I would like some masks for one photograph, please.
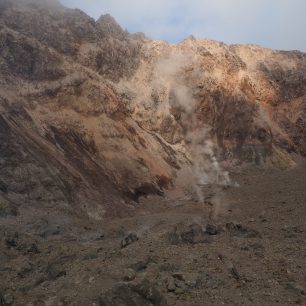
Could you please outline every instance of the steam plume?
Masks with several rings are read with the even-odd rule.
[[[188,179],[191,183],[193,191],[196,195],[198,201],[202,203],[205,201],[205,195],[202,187],[205,185],[212,185],[216,194],[223,187],[229,185],[230,181],[228,173],[223,170],[218,161],[216,155],[216,146],[209,135],[210,127],[203,124],[196,119],[197,102],[193,95],[193,91],[192,84],[187,86],[186,74],[190,69],[193,60],[190,56],[186,56],[182,52],[174,55],[170,55],[157,63],[155,74],[156,79],[155,84],[167,88],[168,96],[168,110],[172,107],[180,109],[181,114],[180,123],[183,129],[185,136],[185,144],[192,164],[191,173],[187,174],[189,170],[184,169],[178,176],[183,176],[187,175]],[[217,210],[219,200],[215,196],[215,205]],[[183,177],[179,177],[178,181],[184,181]]]

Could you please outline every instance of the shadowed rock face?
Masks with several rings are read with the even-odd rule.
[[[291,164],[291,157],[287,154],[293,152],[306,156],[306,54],[296,51],[286,52],[264,49],[257,46],[226,45],[215,41],[188,39],[177,45],[151,40],[140,34],[131,35],[122,29],[111,16],[105,15],[96,21],[80,11],[67,9],[55,1],[44,3],[40,1],[0,1],[0,180],[6,187],[6,200],[15,203],[41,203],[63,209],[70,209],[81,214],[85,212],[91,217],[98,218],[115,215],[123,204],[121,199],[137,201],[138,197],[152,193],[159,194],[173,186],[180,170],[191,165],[190,149],[188,135],[201,129],[209,130],[202,139],[210,139],[218,149],[218,155],[221,160],[287,165]],[[193,103],[192,111],[188,110]]]

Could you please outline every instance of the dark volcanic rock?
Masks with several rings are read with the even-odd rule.
[[[9,233],[5,239],[5,243],[8,249],[9,248],[16,248],[18,245],[18,241],[19,235],[16,231],[16,233],[10,234]]]
[[[210,224],[209,223],[206,227],[205,232],[210,235],[217,235],[219,232],[217,226]]]
[[[194,244],[198,243],[209,242],[208,237],[205,231],[201,226],[197,224],[192,224],[187,226],[180,224],[182,225],[177,225],[173,230],[173,231],[168,234],[168,238],[171,244],[178,244],[183,243]]]
[[[139,239],[136,233],[131,233],[126,236],[126,237],[121,240],[121,248],[124,248],[133,243],[139,240]]]
[[[12,203],[1,197],[1,194],[0,196],[0,219],[1,217],[3,218],[11,216],[17,216],[18,214],[18,210],[16,206]]]
[[[9,293],[4,293],[2,296],[0,292],[0,305],[3,306],[9,306],[13,305],[14,301],[14,297]]]
[[[137,272],[138,272],[142,271],[146,269],[150,263],[155,263],[157,262],[156,258],[149,256],[146,259],[138,261],[132,264],[130,267],[131,268]]]
[[[0,191],[4,193],[7,193],[8,189],[6,184],[2,181],[0,179]]]
[[[123,271],[123,280],[126,281],[130,281],[134,280],[136,276],[136,272],[132,269],[130,268]]]
[[[66,272],[62,267],[61,263],[56,262],[51,264],[47,267],[46,273],[47,271],[48,278],[49,280],[54,281],[58,278],[66,275]]]
[[[166,301],[159,291],[157,290],[155,286],[145,279],[141,282],[136,284],[119,284],[114,287],[111,291],[103,295],[100,299],[100,306],[116,306],[120,305],[129,306],[140,306],[138,305],[147,306],[153,305],[156,306],[163,306],[167,305]]]
[[[227,223],[226,226],[226,228],[230,234],[230,235],[245,238],[261,238],[261,236],[259,232],[253,229],[251,229],[247,227],[242,226],[241,224],[231,223]]]

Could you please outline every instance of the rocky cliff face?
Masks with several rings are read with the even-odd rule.
[[[0,193],[1,201],[19,209],[54,207],[59,211],[70,211],[99,219],[107,216],[118,215],[122,207],[129,207],[126,203],[147,194],[160,194],[187,181],[196,186],[207,183],[226,184],[229,180],[219,163],[226,162],[234,165],[246,162],[271,166],[286,167],[294,164],[291,153],[306,156],[306,54],[297,51],[287,52],[265,49],[258,46],[226,45],[219,42],[189,38],[177,45],[151,40],[140,34],[129,34],[118,25],[111,16],[105,15],[96,21],[80,11],[67,9],[56,2],[42,3],[38,1],[0,1]]]

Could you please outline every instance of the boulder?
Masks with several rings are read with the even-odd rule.
[[[141,306],[166,306],[167,304],[165,299],[157,288],[149,280],[145,279],[138,283],[120,283],[116,285],[108,292],[107,292],[100,297],[100,306]]]

